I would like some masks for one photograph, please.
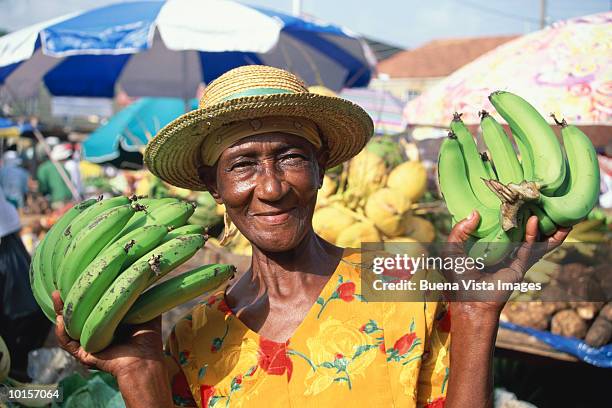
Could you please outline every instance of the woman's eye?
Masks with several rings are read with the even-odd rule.
[[[233,164],[230,168],[230,170],[239,169],[244,169],[254,165],[254,162],[248,161],[240,161],[238,162]]]
[[[283,156],[282,159],[285,160],[292,160],[290,161],[299,160],[306,160],[306,157],[300,154],[294,153],[292,154],[288,154]]]

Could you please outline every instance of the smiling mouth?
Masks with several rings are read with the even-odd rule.
[[[255,218],[267,224],[280,224],[286,222],[290,217],[295,209],[295,207],[289,209],[281,211],[271,211],[258,213],[254,214]]]

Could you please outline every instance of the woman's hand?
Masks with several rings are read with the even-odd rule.
[[[124,401],[128,408],[173,407],[172,398],[167,371],[164,364],[161,333],[161,316],[144,324],[132,326],[128,332],[122,333],[124,341],[114,344],[100,352],[94,354],[86,352],[81,346],[79,342],[70,338],[65,330],[62,313],[63,303],[58,290],[52,293],[54,308],[57,316],[55,332],[59,345],[86,366],[108,372],[116,378]]]
[[[125,376],[152,365],[163,363],[163,354],[161,334],[161,316],[147,323],[131,327],[129,332],[125,333],[125,341],[109,347],[101,352],[94,354],[88,352],[83,349],[78,341],[71,339],[66,332],[62,315],[63,305],[59,292],[55,291],[53,295],[54,308],[57,316],[56,321],[55,334],[60,346],[86,366],[107,372],[118,378]]]
[[[483,283],[490,282],[495,284],[499,282],[510,283],[520,283],[529,269],[547,253],[553,250],[561,244],[570,232],[571,228],[560,228],[551,236],[538,239],[538,218],[532,215],[527,222],[524,242],[519,243],[514,255],[509,255],[507,260],[496,266],[491,267],[485,272],[481,270],[473,269],[467,271],[459,277],[453,271],[447,271],[447,278],[451,275],[450,279],[468,279]],[[499,313],[511,295],[512,290],[497,290],[492,292],[486,291],[483,301],[478,301],[478,294],[474,291],[462,291],[454,301],[467,300],[467,310],[475,308],[480,312],[485,309]],[[477,227],[480,217],[477,211],[474,211],[471,216],[455,225],[448,238],[450,255],[465,257],[464,246],[470,235]]]

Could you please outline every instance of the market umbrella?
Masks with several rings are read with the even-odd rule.
[[[349,100],[359,105],[365,109],[373,120],[376,134],[395,134],[403,132],[407,128],[402,116],[404,104],[389,92],[384,90],[364,88],[354,88],[352,89],[345,89],[340,92],[339,96]]]
[[[471,125],[479,124],[478,112],[482,109],[495,112],[487,97],[494,90],[507,90],[522,96],[536,107],[543,114],[554,113],[569,122],[581,126],[598,145],[610,140],[610,126],[612,122],[612,52],[610,40],[612,36],[612,11],[555,23],[544,29],[521,37],[500,46],[463,67],[406,105],[403,118],[412,126],[426,125],[447,127],[454,112],[463,112],[462,120]]]
[[[303,19],[257,7],[247,6],[233,1],[211,0],[169,0],[125,2],[65,16],[11,33],[0,38],[0,89],[11,98],[23,98],[37,96],[41,81],[54,96],[114,97],[117,85],[130,96],[147,96],[193,98],[199,83],[207,83],[234,67],[252,64],[265,64],[287,69],[298,75],[308,84],[324,85],[336,91],[344,87],[367,86],[375,65],[375,58],[364,41],[344,28],[312,20]]]
[[[178,98],[141,98],[126,107],[110,118],[108,122],[92,133],[82,144],[84,160],[99,164],[112,164],[119,168],[134,169],[142,168],[142,150],[150,139],[164,126],[181,114],[185,113],[185,104],[183,100]],[[188,105],[189,110],[197,107],[197,100],[192,99]]]

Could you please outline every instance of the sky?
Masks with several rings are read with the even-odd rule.
[[[415,48],[433,39],[446,38],[522,34],[537,30],[539,26],[541,0],[433,0],[428,1],[418,0],[302,0],[302,12],[329,22],[341,25],[365,36],[405,48]],[[11,31],[72,12],[118,2],[122,0],[0,0],[0,29]],[[545,0],[547,22],[612,10],[612,0]],[[241,2],[291,13],[293,0],[242,0]]]

